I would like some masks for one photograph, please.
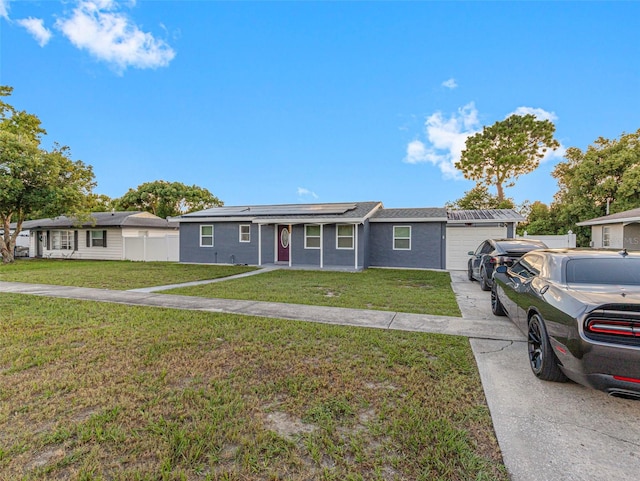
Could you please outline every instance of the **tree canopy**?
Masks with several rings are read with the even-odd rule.
[[[537,120],[535,116],[531,114],[525,115],[513,115],[488,127],[484,127],[482,131],[468,138],[460,160],[454,165],[457,169],[461,170],[465,178],[476,181],[480,185],[496,187],[498,202],[505,200],[504,188],[513,186],[517,178],[536,169],[540,161],[549,149],[554,150],[558,148],[560,144],[554,138],[555,126],[550,120]]]
[[[507,198],[499,201],[498,197],[490,193],[487,186],[483,185],[476,185],[475,187],[465,193],[463,197],[452,202],[446,204],[447,208],[466,210],[483,209],[513,209],[515,205],[512,199]]]
[[[122,197],[114,201],[118,208],[126,210],[138,209],[150,212],[162,218],[179,215],[216,206],[220,206],[224,203],[206,189],[195,185],[189,186],[179,182],[170,182],[159,180],[139,185],[135,190],[131,189]]]
[[[619,139],[610,140],[600,137],[584,151],[574,147],[567,149],[566,160],[557,165],[552,174],[558,181],[559,189],[555,196],[551,208],[555,221],[566,229],[572,229],[577,233],[579,245],[585,245],[589,237],[589,228],[576,228],[574,223],[606,215],[608,209],[610,214],[640,207],[640,130],[630,134],[623,133]]]
[[[72,161],[69,147],[56,144],[49,152],[41,147],[41,137],[46,134],[38,117],[24,111],[20,111],[0,100],[0,219],[3,233],[0,237],[0,250],[4,263],[12,262],[15,241],[25,219],[37,211],[41,216],[53,217],[63,214],[77,214],[82,212],[87,198],[95,184],[92,168],[79,161]],[[6,97],[12,93],[12,87],[2,86],[0,90],[0,96]],[[12,231],[10,227],[12,222],[16,223],[16,228]]]

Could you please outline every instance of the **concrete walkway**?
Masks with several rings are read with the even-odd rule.
[[[524,336],[507,318],[493,316],[490,310],[489,293],[480,290],[479,284],[467,281],[465,272],[451,272],[452,284],[463,318],[250,301],[211,299],[159,294],[140,290],[124,291],[0,282],[0,292],[4,292],[125,304],[250,315],[354,326],[468,336],[475,356],[505,464],[513,481],[599,481],[640,479],[640,402],[609,397],[604,393],[570,383],[559,384],[539,381],[531,374],[527,359],[527,347]],[[255,271],[251,276],[264,271]]]

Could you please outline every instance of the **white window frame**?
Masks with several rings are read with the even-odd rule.
[[[249,224],[240,224],[239,227],[239,242],[244,243],[250,243],[251,233],[251,225]],[[243,229],[246,229],[246,232],[243,232]]]
[[[393,250],[401,250],[410,251],[412,242],[412,226],[408,225],[393,225]],[[409,233],[408,237],[404,236],[399,236],[395,233],[397,228],[404,228],[402,229],[409,228]],[[397,247],[395,242],[399,240],[408,240],[409,242],[408,247]]]
[[[104,234],[103,230],[91,230],[90,233],[90,247],[104,247]],[[97,239],[98,240],[102,241],[101,242],[100,244],[96,244]],[[95,234],[100,234],[98,235],[93,235]]]
[[[314,249],[316,250],[321,249],[321,241],[322,229],[321,225],[317,224],[305,224],[304,229],[304,249]],[[315,227],[319,230],[317,235],[309,235],[308,230],[311,227]],[[309,246],[309,239],[317,239],[319,245],[315,246]]]
[[[74,250],[74,231],[66,230],[55,230],[51,232],[51,250]]]
[[[355,226],[352,224],[336,224],[336,250],[354,250],[355,240]],[[349,236],[339,234],[340,230],[340,227],[351,227],[351,235]],[[351,247],[340,247],[339,243],[340,239],[351,239]]]
[[[200,247],[214,247],[214,226],[212,225],[200,225],[199,227],[200,239],[200,244],[199,242]],[[211,234],[203,235],[203,228],[207,227],[210,227],[211,229]],[[203,244],[203,239],[205,239],[206,238],[210,238],[211,240],[211,244]]]
[[[611,245],[611,231],[609,226],[603,226],[602,235],[602,246],[605,247],[610,247]]]

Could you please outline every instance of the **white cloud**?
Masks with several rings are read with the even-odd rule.
[[[467,138],[482,130],[476,105],[472,102],[457,110],[459,111],[447,118],[440,111],[429,116],[425,122],[425,141],[416,139],[407,144],[405,162],[410,164],[429,163],[439,167],[445,179],[457,179],[462,178],[461,173],[455,167],[455,163],[460,160]],[[505,118],[515,114],[519,115],[532,114],[541,120],[557,121],[557,115],[539,108],[525,107],[519,107],[513,112],[508,114]],[[567,149],[562,145],[554,151],[547,151],[541,162],[560,159],[564,157]]]
[[[314,199],[318,199],[318,195],[314,192],[302,187],[297,187],[297,192],[298,196],[310,196],[314,198]]]
[[[410,142],[407,147],[407,154],[404,161],[411,164],[428,162],[439,167],[445,178],[458,178],[462,175],[455,167],[455,163],[460,160],[461,154],[465,146],[466,139],[477,132],[479,124],[478,117],[478,112],[473,103],[469,103],[447,119],[441,112],[437,112],[428,117],[425,123],[425,132],[427,143],[417,140]]]
[[[119,11],[119,4],[113,0],[79,0],[71,15],[57,21],[56,25],[75,46],[88,51],[95,57],[114,66],[120,71],[124,71],[128,67],[143,68],[154,68],[167,66],[175,56],[175,51],[164,41],[156,38],[150,33],[143,32],[127,15]],[[130,1],[130,6],[136,3]]]
[[[52,35],[51,31],[47,29],[44,25],[44,20],[30,17],[29,18],[17,20],[16,22],[27,30],[36,40],[41,47],[44,47],[49,41]]]
[[[0,17],[4,18],[8,20],[9,20],[9,14],[8,16],[9,8],[9,0],[0,0]]]
[[[455,79],[454,78],[450,78],[442,83],[441,85],[447,88],[452,90],[458,87],[458,85]]]

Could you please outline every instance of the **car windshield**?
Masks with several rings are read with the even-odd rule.
[[[595,258],[573,259],[569,260],[566,265],[566,275],[567,283],[588,284],[609,284],[632,285],[640,285],[640,258],[629,258],[621,257],[619,258]]]

